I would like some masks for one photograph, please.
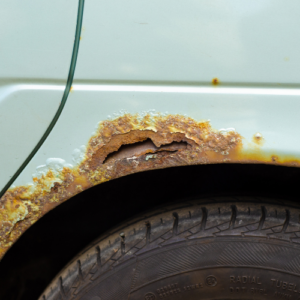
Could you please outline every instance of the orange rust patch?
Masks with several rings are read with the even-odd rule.
[[[215,85],[219,85],[220,82],[218,78],[213,78],[212,80],[212,84]]]
[[[77,166],[72,169],[65,167],[59,172],[50,169],[47,173],[33,179],[34,186],[17,187],[9,189],[1,199],[0,214],[0,257],[2,257],[9,248],[18,238],[22,233],[46,213],[58,205],[84,190],[101,183],[133,173],[156,169],[179,166],[215,163],[254,163],[261,162],[274,164],[299,165],[297,161],[287,158],[278,158],[274,154],[263,155],[256,149],[251,152],[243,151],[242,138],[236,131],[218,131],[213,129],[208,122],[198,122],[190,118],[181,115],[153,116],[148,115],[143,116],[127,114],[114,120],[101,122],[95,135],[90,138],[83,161]]]

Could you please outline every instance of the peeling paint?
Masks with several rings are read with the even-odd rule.
[[[9,189],[0,201],[0,257],[2,257],[9,248],[24,231],[51,209],[75,195],[95,185],[130,174],[143,171],[170,167],[214,163],[254,163],[261,162],[274,164],[299,165],[297,160],[283,160],[275,154],[262,156],[256,148],[254,152],[243,151],[243,139],[234,128],[222,128],[218,130],[213,129],[208,121],[198,122],[188,117],[180,115],[161,115],[157,114],[135,115],[125,114],[113,120],[103,121],[99,123],[97,128],[87,145],[74,150],[73,155],[74,166],[59,158],[49,158],[44,165],[38,166],[36,172],[33,176],[33,183],[26,186],[19,186]]]

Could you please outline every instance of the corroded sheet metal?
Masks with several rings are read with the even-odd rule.
[[[143,116],[126,114],[114,120],[101,122],[95,134],[90,138],[85,152],[77,166],[70,166],[50,167],[34,177],[32,185],[15,187],[8,190],[1,199],[0,214],[0,256],[1,258],[17,238],[28,228],[51,209],[80,192],[97,184],[133,173],[149,170],[178,166],[214,163],[261,163],[280,164],[294,166],[299,166],[299,162],[295,159],[278,157],[274,154],[263,154],[258,148],[265,142],[261,134],[254,132],[252,150],[243,148],[244,139],[232,128],[217,130],[213,129],[208,121],[198,122],[188,117],[179,115],[157,116],[153,117],[149,115]]]

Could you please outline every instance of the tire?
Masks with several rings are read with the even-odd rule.
[[[272,298],[296,300],[300,299],[300,228],[299,219],[300,211],[297,206],[287,205],[277,200],[248,198],[221,198],[186,202],[163,208],[130,221],[117,228],[89,246],[62,271],[46,290],[40,298],[45,300],[70,299],[95,300],[129,300],[183,299],[187,300],[204,299],[267,299]]]

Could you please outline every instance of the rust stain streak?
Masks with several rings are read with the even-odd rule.
[[[281,164],[293,166],[299,166],[299,161],[291,159],[279,157],[274,154],[262,155],[258,148],[251,152],[243,150],[242,138],[235,130],[214,130],[208,121],[198,122],[188,117],[179,115],[157,116],[143,116],[126,114],[114,120],[101,122],[95,135],[91,137],[88,143],[84,159],[74,168],[65,167],[58,173],[50,169],[44,174],[33,178],[33,185],[21,186],[9,189],[0,200],[0,257],[2,257],[12,244],[20,237],[23,232],[50,210],[79,193],[95,185],[133,173],[170,167],[214,163],[260,163]],[[260,141],[254,142],[259,145]]]

